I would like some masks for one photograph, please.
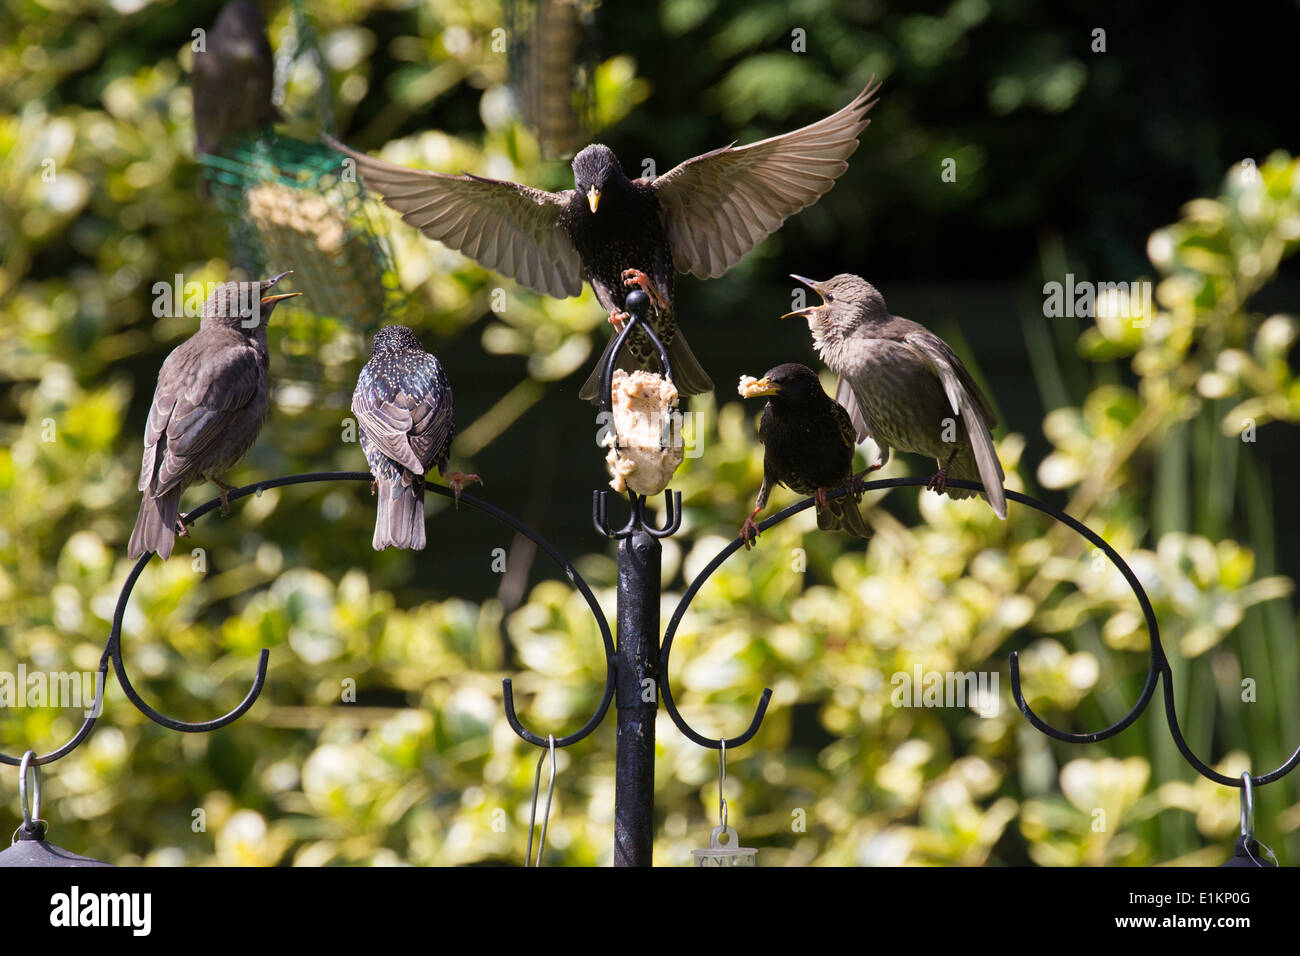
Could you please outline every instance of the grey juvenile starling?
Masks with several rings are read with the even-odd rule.
[[[427,472],[432,465],[447,479],[458,500],[463,484],[481,479],[476,475],[445,471],[454,431],[452,390],[438,358],[423,351],[416,335],[405,326],[393,325],[382,328],[374,335],[372,356],[360,373],[351,406],[360,427],[360,443],[375,479],[372,490],[377,493],[377,515],[372,545],[377,552],[390,546],[421,551],[425,546],[424,491]]]
[[[818,527],[824,530],[842,529],[858,538],[871,536],[858,508],[854,494],[827,500],[827,493],[851,481],[853,456],[856,446],[854,427],[845,408],[825,394],[815,373],[803,364],[787,363],[771,369],[759,380],[741,379],[741,397],[769,396],[760,420],[759,437],[764,446],[764,475],[754,510],[741,527],[740,536],[748,549],[758,533],[754,519],[763,509],[773,486],[781,483],[797,493],[816,497]]]
[[[204,39],[204,49],[194,53],[191,82],[197,148],[201,152],[212,153],[227,139],[246,132],[254,132],[282,118],[272,102],[274,83],[274,58],[266,34],[266,25],[258,8],[251,0],[233,0],[221,8],[214,25]]]
[[[918,323],[890,314],[881,293],[860,277],[842,273],[821,283],[795,275],[791,276],[818,293],[823,303],[787,314],[806,316],[816,348],[826,365],[841,376],[836,398],[850,411],[858,440],[870,436],[880,448],[881,458],[872,470],[887,463],[891,448],[934,457],[939,468],[927,487],[955,498],[971,497],[979,492],[945,486],[948,477],[982,482],[995,513],[1005,520],[1004,473],[996,455],[990,431],[998,423],[993,410],[955,352],[942,339]]]
[[[844,171],[868,119],[878,85],[872,83],[842,110],[804,128],[742,147],[728,146],[689,159],[659,177],[628,180],[612,150],[600,144],[587,146],[573,158],[574,189],[555,193],[467,174],[451,175],[405,168],[358,153],[329,138],[331,144],[356,160],[367,185],[425,234],[540,293],[561,298],[580,294],[585,276],[616,327],[624,320],[624,300],[630,285],[642,286],[655,304],[651,319],[672,363],[674,384],[684,396],[712,391],[713,385],[676,327],[673,311],[675,270],[708,279],[722,275],[792,215],[818,200]],[[647,336],[633,334],[618,368],[657,368],[657,355]],[[596,400],[603,360],[579,392],[584,399]]]
[[[268,412],[268,368],[267,323],[276,303],[302,293],[267,294],[288,272],[257,282],[230,282],[219,285],[205,303],[199,330],[169,354],[160,371],[147,422],[139,487],[144,494],[127,553],[133,559],[150,550],[166,560],[173,550],[174,535],[188,532],[178,516],[181,493],[192,483],[205,477],[219,487],[223,514],[229,514],[227,492],[233,488],[216,477],[238,462],[255,441]]]

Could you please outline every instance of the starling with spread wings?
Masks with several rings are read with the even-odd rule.
[[[416,335],[406,326],[393,325],[379,329],[374,338],[372,355],[359,376],[351,406],[360,427],[360,443],[374,477],[373,491],[377,494],[377,513],[372,545],[377,552],[390,546],[421,551],[425,547],[424,494],[427,471],[434,466],[448,481],[458,499],[464,483],[481,480],[477,476],[445,471],[454,432],[452,390],[439,360],[423,350]]]
[[[585,277],[616,327],[625,319],[624,298],[632,286],[642,287],[653,299],[652,326],[667,349],[676,387],[685,396],[710,391],[714,386],[676,326],[673,309],[675,272],[710,278],[721,276],[789,217],[817,201],[844,171],[868,120],[879,85],[873,82],[841,110],[801,129],[744,146],[728,145],[688,160],[656,178],[628,179],[610,148],[596,143],[580,151],[572,161],[575,189],[551,193],[506,181],[409,169],[359,153],[327,137],[329,143],[355,160],[366,185],[422,232],[534,291],[559,298],[579,295]],[[657,353],[648,337],[636,330],[629,335],[618,368],[657,368]],[[582,388],[580,397],[596,401],[603,358]]]
[[[169,354],[160,371],[147,422],[139,486],[143,498],[127,551],[132,560],[151,550],[166,560],[173,550],[175,534],[187,535],[187,527],[178,517],[181,494],[192,483],[205,477],[219,487],[223,514],[229,514],[228,492],[233,488],[217,478],[239,461],[253,444],[265,420],[269,408],[267,322],[275,303],[302,293],[269,294],[269,290],[289,272],[256,282],[230,282],[217,286],[205,303],[199,330]]]

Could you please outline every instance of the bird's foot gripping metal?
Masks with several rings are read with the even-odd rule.
[[[475,483],[482,485],[482,479],[476,474],[467,474],[459,471],[455,471],[443,475],[452,491],[454,496],[454,501],[458,507],[461,493],[465,485]]]
[[[884,463],[879,461],[851,477],[844,486],[856,503],[860,503],[862,495],[866,489],[866,476],[884,467]]]
[[[926,488],[942,495],[946,491],[948,470],[947,466],[943,466],[927,481]]]
[[[625,286],[640,288],[650,299],[651,304],[656,310],[663,311],[668,307],[667,301],[660,292],[654,282],[642,270],[631,268],[623,271],[621,275]]]

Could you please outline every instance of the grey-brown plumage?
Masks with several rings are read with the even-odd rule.
[[[169,354],[161,368],[146,425],[139,488],[144,494],[127,552],[132,559],[152,550],[165,560],[172,554],[175,533],[187,533],[178,517],[181,494],[190,484],[205,477],[219,486],[224,514],[230,513],[226,494],[232,488],[217,478],[241,459],[258,436],[268,411],[268,367],[267,322],[276,303],[302,293],[267,294],[288,272],[257,282],[230,282],[219,285],[205,303],[199,330]]]
[[[617,320],[631,285],[646,287],[656,307],[649,318],[668,351],[676,387],[685,396],[710,391],[714,387],[677,328],[673,312],[673,283],[675,271],[707,278],[720,276],[791,216],[822,197],[845,170],[868,119],[878,85],[872,83],[840,111],[806,127],[742,147],[728,146],[689,159],[657,178],[627,179],[612,151],[600,144],[589,145],[573,159],[575,189],[551,193],[510,182],[405,168],[358,153],[327,137],[329,143],[355,160],[367,185],[425,234],[540,293],[561,298],[580,294],[585,277],[602,305]],[[619,367],[653,367],[657,359],[647,336],[632,335]],[[579,392],[583,398],[596,400],[602,360]]]
[[[194,53],[191,82],[197,150],[207,153],[215,152],[224,141],[241,134],[256,131],[282,118],[272,101],[274,82],[274,58],[266,34],[266,25],[258,8],[251,0],[233,0],[221,8],[214,25],[204,39],[204,49]]]
[[[856,445],[854,428],[845,408],[825,394],[815,372],[800,363],[787,363],[769,370],[763,377],[742,386],[742,397],[769,396],[759,423],[759,438],[764,447],[764,476],[753,511],[742,526],[740,535],[748,549],[758,532],[754,519],[765,507],[772,487],[781,483],[797,493],[816,497],[817,526],[823,530],[843,530],[856,537],[869,538],[871,533],[857,506],[857,494],[847,494],[828,500],[827,493],[844,486],[852,480],[852,464]]]
[[[380,329],[374,337],[372,356],[359,375],[351,406],[360,427],[360,443],[375,480],[373,489],[377,496],[377,513],[372,545],[377,552],[391,546],[422,551],[426,545],[424,498],[426,475],[433,465],[447,479],[458,500],[463,484],[479,480],[478,476],[446,471],[454,429],[453,393],[438,358],[425,352],[411,329],[394,324]]]
[[[792,276],[821,295],[822,303],[788,314],[806,316],[816,348],[826,365],[842,377],[836,397],[848,408],[860,440],[870,436],[881,450],[880,466],[887,462],[891,448],[933,457],[940,467],[928,487],[954,498],[967,498],[979,493],[969,489],[947,487],[947,478],[982,482],[995,513],[1005,520],[1004,474],[995,452],[990,429],[998,424],[995,413],[955,352],[939,337],[914,321],[891,315],[880,292],[857,275],[841,274],[823,282]]]

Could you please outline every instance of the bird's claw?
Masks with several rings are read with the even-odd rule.
[[[475,482],[481,484],[483,483],[480,477],[476,474],[467,474],[457,471],[444,476],[452,490],[457,507],[463,487],[467,484]]]
[[[630,268],[623,271],[621,275],[625,286],[641,288],[649,297],[653,306],[658,310],[662,310],[666,304],[657,287],[654,283],[642,270]]]
[[[814,497],[817,509],[821,510],[825,508],[827,504],[827,496],[830,489],[820,487],[815,490]]]
[[[631,317],[630,313],[620,310],[611,310],[608,321],[614,326],[616,332],[621,332],[624,324],[630,321]]]
[[[759,534],[758,528],[751,515],[745,520],[740,529],[739,536],[744,543],[746,550],[750,550],[754,545]]]
[[[929,480],[926,486],[928,490],[934,491],[938,494],[944,494],[946,487],[946,482],[948,470],[946,466],[939,469]]]
[[[377,479],[373,478],[370,482],[370,492],[372,496],[377,496],[377,488],[378,486]]]
[[[855,502],[860,503],[862,494],[866,490],[865,485],[865,479],[867,475],[883,467],[883,462],[878,461],[855,475],[851,476],[846,483],[846,485]]]
[[[175,522],[175,532],[178,537],[189,537],[189,530],[183,518],[178,515]]]

